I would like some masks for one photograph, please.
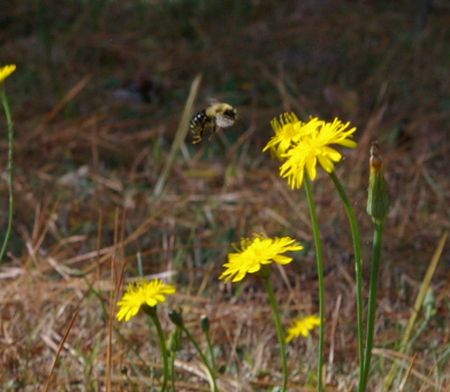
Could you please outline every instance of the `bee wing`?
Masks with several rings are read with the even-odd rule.
[[[229,117],[222,114],[217,114],[216,117],[216,125],[221,128],[224,128],[232,126],[235,122],[235,120],[234,119]]]
[[[220,100],[214,97],[209,97],[207,100],[208,104],[211,105],[216,104],[221,102]]]

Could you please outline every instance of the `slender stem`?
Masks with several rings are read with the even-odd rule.
[[[206,337],[208,350],[210,358],[211,367],[215,375],[217,374],[217,370],[214,357],[212,342],[211,341],[209,331],[206,331],[204,332]]]
[[[181,339],[182,329],[177,325],[176,328],[171,334],[169,338],[167,343],[170,359],[170,366],[171,384],[172,392],[176,392],[176,381],[175,362],[177,353],[181,348]]]
[[[350,225],[354,252],[355,271],[356,283],[356,296],[357,318],[358,356],[359,354],[359,385],[361,385],[362,377],[364,373],[363,341],[363,304],[362,287],[363,283],[362,270],[361,240],[360,233],[356,216],[345,189],[333,171],[330,176],[334,183],[344,205],[349,222]]]
[[[183,331],[191,342],[199,355],[207,368],[210,374],[212,380],[213,386],[213,390],[214,392],[218,392],[219,390],[217,386],[216,380],[216,376],[214,370],[210,365],[207,358],[206,357],[203,353],[200,347],[195,339],[189,331],[183,324],[181,327]]]
[[[175,384],[175,365],[176,351],[171,351],[171,370],[170,368],[171,380],[172,392],[174,392],[176,391]]]
[[[14,137],[14,131],[11,113],[5,91],[4,87],[0,86],[0,94],[2,105],[4,109],[7,121],[8,133],[8,188],[9,196],[8,219],[8,223],[6,233],[1,247],[0,254],[0,265],[6,251],[9,240],[11,235],[14,209],[13,184],[13,170],[14,168],[13,163],[14,153],[13,149]]]
[[[283,374],[283,379],[282,392],[287,391],[288,373],[287,359],[285,341],[285,336],[283,326],[281,322],[279,306],[278,306],[270,280],[270,275],[268,275],[263,278],[264,285],[268,293],[268,296],[275,322],[276,332],[280,347],[280,352],[282,364]]]
[[[169,375],[169,369],[168,352],[166,346],[164,334],[158,317],[156,313],[155,307],[152,307],[148,313],[154,323],[157,330],[161,350],[163,359],[163,379],[161,388],[161,392],[165,392],[167,388],[167,383]]]
[[[377,220],[375,223],[375,228],[373,238],[373,242],[370,277],[370,282],[368,306],[368,313],[365,350],[364,357],[364,372],[361,384],[359,390],[361,392],[365,391],[367,385],[369,373],[373,342],[375,320],[377,291],[382,242],[383,230],[383,221]]]
[[[319,339],[318,359],[317,380],[317,389],[319,392],[323,392],[323,375],[324,353],[324,344],[325,312],[325,304],[324,281],[324,272],[323,253],[322,244],[315,205],[312,194],[310,181],[307,175],[305,175],[304,184],[312,225],[316,254],[316,259],[318,276],[319,290],[319,316],[320,320]]]

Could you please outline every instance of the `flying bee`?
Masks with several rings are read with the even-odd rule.
[[[221,102],[214,102],[207,107],[207,108],[196,113],[191,120],[189,128],[192,134],[193,139],[192,143],[195,144],[199,143],[206,132],[210,132],[210,137],[221,128],[226,128],[234,125],[237,119],[237,110],[229,104]]]

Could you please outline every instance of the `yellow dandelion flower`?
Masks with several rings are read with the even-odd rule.
[[[356,129],[355,127],[349,128],[350,123],[343,124],[340,120],[336,119],[332,122],[315,121],[318,119],[311,119],[315,122],[314,129],[308,128],[309,133],[302,137],[297,144],[282,155],[285,161],[280,168],[280,176],[286,178],[292,189],[300,188],[303,182],[305,168],[311,180],[316,179],[317,169],[316,170],[317,162],[329,173],[334,172],[334,163],[342,160],[342,153],[329,146],[335,144],[350,148],[355,148],[357,144],[351,138]]]
[[[119,308],[116,316],[119,321],[128,321],[138,313],[142,306],[154,307],[159,303],[163,303],[166,299],[165,295],[174,294],[176,290],[174,286],[165,283],[158,279],[147,282],[145,281],[129,284],[121,299],[117,304]]]
[[[308,316],[296,319],[293,324],[288,330],[286,338],[286,343],[288,343],[299,336],[308,337],[310,333],[315,327],[320,326],[320,317],[313,315]]]
[[[226,269],[219,278],[226,281],[238,282],[242,280],[247,273],[254,273],[259,271],[262,266],[274,262],[282,265],[290,263],[293,259],[283,253],[291,251],[297,251],[303,249],[303,246],[295,240],[289,237],[273,238],[268,238],[258,235],[254,235],[253,239],[245,239],[241,240],[241,249],[236,253],[230,253],[228,256],[228,262],[222,266]]]
[[[16,70],[16,65],[12,64],[14,65],[7,65],[0,68],[0,83],[1,83]]]
[[[300,131],[302,124],[294,113],[282,113],[278,118],[274,118],[271,122],[272,129],[274,130],[275,134],[263,149],[263,153],[270,148],[274,152],[277,157],[279,157],[290,148],[293,142],[298,142],[300,135]]]
[[[312,118],[309,122],[305,123],[301,122],[294,113],[282,113],[279,118],[275,118],[271,121],[271,125],[275,133],[275,134],[269,141],[262,151],[264,152],[269,149],[274,153],[277,158],[281,159],[283,154],[290,148],[298,143],[301,138],[309,134],[323,122],[317,118]]]

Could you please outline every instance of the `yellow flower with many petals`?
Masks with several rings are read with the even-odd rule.
[[[297,127],[296,136],[289,139],[289,145],[287,142],[288,137],[281,140],[281,132],[275,135],[262,151],[264,151],[269,148],[275,148],[277,153],[284,161],[280,168],[280,176],[286,178],[292,189],[300,188],[303,183],[305,168],[311,180],[315,180],[317,173],[317,162],[329,173],[334,172],[334,164],[342,159],[342,154],[331,146],[334,145],[340,145],[349,148],[355,148],[357,144],[352,138],[356,128],[350,127],[350,123],[343,123],[337,119],[332,122],[326,122],[314,117],[306,123],[302,123],[291,116],[291,127]],[[283,124],[284,128],[288,129],[287,119]],[[282,140],[287,148],[280,148]],[[280,141],[278,145],[274,141],[277,136]]]
[[[265,147],[264,146],[263,152],[270,149],[274,152],[277,157],[280,157],[286,150],[290,148],[293,142],[298,142],[300,135],[299,130],[302,124],[294,113],[284,113],[279,116],[279,118],[275,118],[271,121],[271,125],[275,133],[275,136],[273,136]]]
[[[289,263],[293,260],[292,257],[284,255],[285,252],[302,250],[303,246],[295,240],[289,237],[273,238],[266,238],[260,235],[256,235],[251,239],[245,239],[241,240],[241,250],[235,253],[228,254],[228,262],[222,266],[226,269],[219,278],[226,281],[238,282],[242,280],[247,273],[254,273],[259,271],[263,265],[271,264],[273,262],[283,265]]]
[[[133,317],[137,315],[142,306],[154,307],[159,303],[166,301],[166,295],[173,294],[177,291],[174,286],[165,283],[158,279],[147,282],[147,280],[129,284],[124,294],[121,299],[117,304],[119,306],[119,310],[116,316],[119,321],[128,321]]]
[[[288,343],[299,336],[308,337],[310,333],[315,327],[320,326],[320,318],[314,315],[310,315],[302,318],[298,318],[288,330],[286,338],[286,343]]]
[[[1,83],[16,70],[16,65],[7,65],[0,68],[0,83]]]
[[[307,135],[313,131],[320,121],[318,118],[312,118],[309,122],[305,123],[301,122],[294,113],[282,113],[279,118],[275,118],[271,121],[271,125],[275,133],[275,134],[270,140],[264,148],[263,152],[269,149],[280,159],[284,153],[299,142],[301,138]]]

